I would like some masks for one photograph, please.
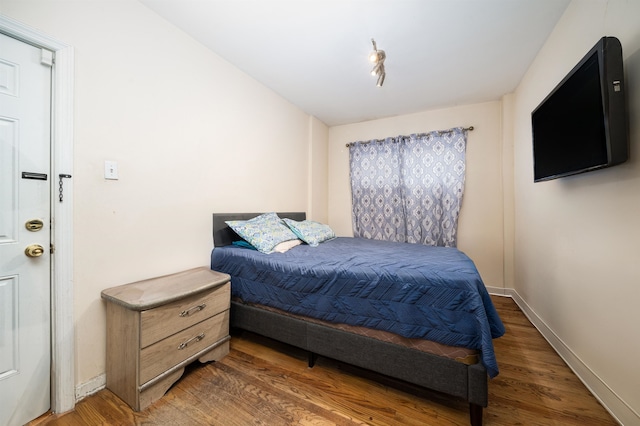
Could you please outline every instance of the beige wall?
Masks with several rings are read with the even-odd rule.
[[[501,102],[497,101],[428,111],[420,113],[329,128],[329,223],[338,235],[349,236],[353,235],[351,219],[351,196],[349,179],[348,150],[345,143],[361,140],[380,139],[391,136],[405,135],[462,126],[474,126],[475,130],[469,132],[467,146],[467,164],[465,190],[459,221],[458,236],[458,248],[466,253],[476,263],[486,286],[503,288],[503,249],[502,146]]]
[[[635,363],[640,357],[640,308],[640,245],[640,85],[640,2],[619,0],[605,1],[580,1],[574,0],[541,50],[515,93],[514,111],[515,259],[515,290],[578,361],[577,367],[583,367],[605,384],[601,387],[620,403],[619,416],[627,416],[625,424],[640,424],[640,370]],[[596,42],[604,35],[617,36],[622,43],[630,121],[631,157],[627,163],[613,168],[542,183],[533,184],[530,113]]]
[[[514,288],[515,274],[514,266],[515,260],[515,236],[514,165],[513,142],[514,132],[513,128],[514,124],[514,107],[515,95],[509,94],[502,98],[502,162],[503,202],[504,257],[504,287],[510,289]]]
[[[328,128],[323,122],[314,117],[310,117],[310,126],[309,149],[310,165],[308,173],[309,190],[311,195],[308,200],[309,205],[307,209],[308,218],[323,223],[328,223],[328,207],[327,203],[328,197]]]
[[[211,212],[306,210],[313,198],[313,211],[326,212],[326,193],[312,196],[308,170],[314,170],[314,178],[326,168],[326,157],[315,160],[313,154],[327,144],[322,139],[323,125],[226,62],[134,0],[56,1],[0,1],[2,13],[74,47],[76,60],[74,169],[75,199],[74,278],[76,342],[76,383],[82,384],[105,372],[105,310],[99,294],[103,288],[208,264],[211,247]],[[120,179],[115,182],[103,179],[104,160],[118,161]]]

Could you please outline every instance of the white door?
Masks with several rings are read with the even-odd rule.
[[[46,412],[50,406],[50,203],[51,185],[56,182],[50,174],[50,123],[51,67],[46,64],[48,52],[0,34],[0,425],[22,425]],[[42,229],[37,231],[38,223],[42,223]]]

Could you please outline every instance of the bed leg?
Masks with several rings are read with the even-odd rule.
[[[244,334],[244,330],[243,329],[231,326],[229,332],[230,335],[238,336],[242,336]]]
[[[317,354],[313,353],[314,352],[309,352],[308,357],[308,366],[309,368],[313,368],[317,359]]]
[[[483,421],[483,407],[480,405],[472,403],[470,403],[469,406],[470,420],[471,426],[481,426]]]

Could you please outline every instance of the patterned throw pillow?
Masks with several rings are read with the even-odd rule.
[[[310,246],[314,247],[325,241],[327,241],[336,238],[334,231],[327,225],[318,222],[307,220],[299,222],[286,218],[283,220],[295,234],[299,238],[305,242]]]
[[[275,213],[266,213],[246,221],[226,221],[225,223],[241,237],[259,251],[268,254],[272,253],[277,245],[282,242],[297,239],[297,237],[282,221]]]

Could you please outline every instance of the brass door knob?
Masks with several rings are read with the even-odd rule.
[[[34,244],[27,246],[25,249],[25,254],[29,257],[39,257],[43,255],[44,253],[44,249],[41,245],[35,244]]]

